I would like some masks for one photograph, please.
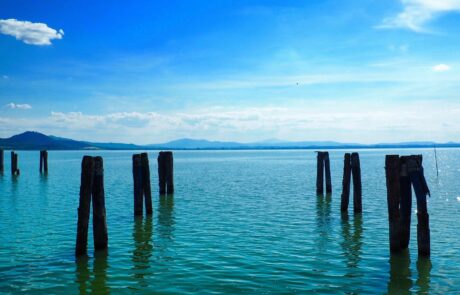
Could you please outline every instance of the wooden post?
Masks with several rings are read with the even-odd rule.
[[[4,170],[4,150],[2,149],[0,149],[0,174],[3,174]]]
[[[344,167],[342,188],[341,203],[341,212],[347,212],[348,210],[350,191],[351,170],[351,166],[350,153],[345,153],[344,158]]]
[[[352,153],[351,156],[351,165],[353,180],[353,203],[354,213],[357,214],[362,213],[362,191],[361,174],[360,163],[359,154],[357,153]]]
[[[325,169],[326,185],[326,194],[331,194],[332,192],[331,176],[330,165],[329,154],[328,152],[324,152],[324,158],[323,156]]]
[[[317,177],[316,181],[317,195],[320,195],[324,193],[323,180],[324,175],[323,164],[323,152],[317,152]]]
[[[108,238],[106,218],[105,200],[104,183],[104,178],[103,161],[102,157],[93,157],[94,161],[94,176],[92,190],[93,212],[93,232],[94,244],[95,250],[103,250],[107,249],[108,243]]]
[[[389,229],[390,251],[393,252],[397,252],[401,250],[400,243],[400,212],[399,208],[400,200],[400,160],[398,155],[387,155],[385,161],[386,178],[387,194],[387,199],[389,219]]]
[[[18,168],[18,156],[13,150],[11,153],[11,172],[13,176],[16,176],[20,174],[20,170]]]
[[[173,170],[173,156],[172,152],[168,151],[162,151],[159,153],[158,160],[159,188],[160,195],[170,194],[174,193]]]
[[[82,162],[81,182],[80,191],[80,195],[78,211],[77,235],[76,242],[76,256],[85,255],[87,254],[87,244],[88,226],[90,213],[91,195],[93,183],[94,167],[94,159],[90,156],[84,156]]]
[[[408,172],[407,162],[410,157],[406,156],[402,156],[400,159],[400,195],[401,199],[400,203],[401,225],[400,231],[401,237],[400,236],[401,249],[405,249],[408,248],[410,237],[411,214],[412,206],[412,190],[411,181]]]
[[[39,172],[42,173],[43,171],[43,152],[41,149],[40,154],[40,161]]]
[[[430,193],[423,173],[422,160],[422,155],[416,155],[409,158],[407,162],[407,167],[411,181],[413,185],[417,201],[417,220],[418,218],[417,230],[418,252],[419,256],[422,256],[426,257],[430,256],[430,240],[429,217],[427,210],[427,202],[426,198]]]
[[[45,149],[43,152],[44,156],[44,160],[43,158],[44,164],[44,173],[48,173],[48,153]]]
[[[145,200],[146,215],[152,215],[153,211],[152,206],[151,187],[150,178],[150,171],[148,155],[147,153],[142,153],[141,156],[142,176],[143,192]]]
[[[137,154],[133,155],[133,169],[134,191],[134,215],[137,216],[142,216],[143,212],[143,198],[142,175],[141,156],[140,154]]]
[[[87,255],[87,240],[91,201],[93,202],[93,237],[95,250],[103,250],[107,249],[108,239],[106,219],[104,184],[103,171],[103,159],[99,157],[84,156],[82,162],[80,194],[78,213],[76,248],[75,252],[76,256]]]

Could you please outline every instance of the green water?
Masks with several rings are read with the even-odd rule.
[[[307,150],[281,151],[179,151],[174,153],[176,193],[174,197],[158,198],[156,152],[150,152],[154,211],[153,217],[135,220],[133,216],[133,185],[131,167],[131,151],[107,151],[87,152],[75,151],[49,152],[49,175],[43,176],[38,173],[39,152],[19,152],[20,177],[10,177],[8,157],[4,175],[0,177],[0,293],[76,294],[81,293],[192,293],[196,294],[237,293],[255,294],[306,293],[314,291],[318,293],[408,294],[412,293],[453,294],[460,292],[460,149],[438,150],[440,176],[437,180],[433,150],[360,150],[363,188],[363,217],[342,217],[339,211],[344,150],[332,151],[330,155],[333,181],[332,197],[317,197],[315,193],[316,162],[314,152]],[[389,256],[384,156],[393,153],[406,154],[423,153],[427,180],[432,193],[429,205],[432,259],[417,259],[416,218],[413,216],[409,252],[396,256]],[[93,253],[91,229],[89,235],[89,259],[74,259],[81,158],[85,154],[100,155],[104,158],[106,203],[109,240],[108,255]]]

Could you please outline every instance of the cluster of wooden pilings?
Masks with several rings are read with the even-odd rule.
[[[418,252],[420,256],[430,256],[430,241],[429,218],[427,207],[427,197],[430,193],[424,176],[422,162],[422,155],[403,156],[395,155],[387,155],[385,164],[387,185],[387,196],[389,220],[389,229],[390,251],[394,253],[408,248],[410,237],[410,229],[412,208],[412,186],[416,195],[417,209],[417,232]]]
[[[108,240],[103,179],[103,161],[101,157],[96,157],[84,156],[82,162],[82,167],[80,196],[78,215],[76,249],[75,253],[77,257],[87,254],[87,238],[91,200],[93,204],[93,231],[95,251],[106,250],[108,246]],[[142,153],[132,155],[132,166],[134,189],[134,216],[143,216],[143,205],[145,202],[145,212],[147,216],[152,215],[152,204],[149,161],[147,153]],[[172,152],[163,152],[159,152],[158,161],[159,191],[160,195],[171,194],[174,192],[173,172],[173,157]]]
[[[0,149],[0,174],[3,174],[4,172],[4,150],[2,149]]]
[[[430,256],[430,241],[429,218],[427,207],[427,197],[430,193],[424,176],[421,155],[402,156],[396,155],[387,155],[385,167],[386,171],[387,200],[389,219],[389,231],[390,249],[391,253],[396,253],[408,248],[410,237],[410,229],[412,208],[412,186],[416,196],[417,206],[417,232],[418,252],[420,256]],[[350,183],[352,177],[353,183],[353,210],[356,215],[362,213],[362,190],[360,160],[358,153],[346,153],[344,156],[344,164],[341,201],[341,212],[345,214],[348,210],[350,191]],[[325,170],[326,178],[326,193],[332,193],[330,170],[329,152],[317,152],[317,194],[323,194],[323,177]]]
[[[39,169],[40,173],[48,173],[48,152],[45,150],[41,150],[40,153],[40,165]],[[11,151],[11,173],[14,177],[20,174],[20,170],[18,167],[18,155],[15,151]],[[4,150],[0,148],[0,174],[4,174]]]

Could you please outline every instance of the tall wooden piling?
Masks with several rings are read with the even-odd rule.
[[[153,211],[152,208],[151,190],[150,177],[150,170],[148,157],[147,153],[133,155],[133,169],[134,191],[134,216],[142,216],[143,212],[143,202],[145,202],[146,214],[151,215]]]
[[[93,157],[89,156],[84,156],[82,162],[81,180],[80,193],[78,212],[77,235],[76,242],[76,250],[75,252],[76,256],[85,255],[87,254],[87,241],[89,218],[90,214],[91,196],[94,174],[94,162]]]
[[[408,169],[407,162],[410,157],[406,156],[402,156],[400,159],[400,198],[401,196],[400,205],[400,214],[401,218],[400,237],[401,249],[405,249],[408,248],[410,239],[410,231],[412,203],[412,190],[411,181],[408,173]]]
[[[324,180],[323,159],[323,152],[317,152],[317,177],[316,182],[317,194],[319,195],[324,193],[324,188],[323,184]]]
[[[106,218],[105,198],[104,185],[104,176],[103,161],[102,157],[94,157],[94,174],[92,190],[93,214],[93,232],[94,244],[95,250],[103,250],[107,249],[108,242],[108,238]]]
[[[351,156],[350,153],[345,153],[344,158],[344,165],[343,180],[342,185],[341,206],[341,212],[347,212],[348,210],[350,192],[351,170],[351,159],[350,161]]]
[[[325,169],[326,187],[326,193],[331,195],[332,191],[331,175],[330,166],[329,154],[328,152],[324,152],[324,163]]]
[[[427,197],[430,193],[428,186],[424,177],[422,162],[422,155],[416,155],[410,157],[407,162],[407,167],[411,181],[412,182],[417,201],[417,232],[418,252],[419,256],[423,256],[426,257],[430,256],[430,240],[429,217],[427,209]]]
[[[159,191],[160,195],[170,194],[174,193],[173,170],[173,156],[172,152],[168,151],[161,151],[158,156],[158,163],[159,185]]]
[[[357,153],[353,153],[352,152],[350,162],[351,160],[351,166],[353,181],[353,203],[354,213],[362,213],[362,191],[361,174],[360,163],[359,154]]]
[[[11,174],[14,176],[16,176],[20,174],[20,170],[18,168],[18,155],[13,150],[11,153]]]
[[[2,149],[0,149],[0,174],[3,174],[4,170],[4,150]]]
[[[78,213],[76,248],[75,252],[76,256],[87,255],[87,240],[91,200],[93,203],[93,237],[95,250],[103,250],[107,249],[108,240],[105,203],[104,183],[103,170],[103,159],[99,157],[84,156],[82,162],[80,194]]]
[[[143,198],[142,175],[142,169],[141,158],[140,154],[134,154],[132,160],[133,158],[133,169],[134,191],[134,215],[137,216],[142,216],[143,212]]]
[[[386,178],[387,192],[387,198],[389,221],[389,229],[390,251],[393,252],[397,252],[401,250],[400,241],[400,212],[399,208],[400,200],[400,160],[398,155],[387,155],[385,161]]]
[[[147,215],[151,215],[153,213],[152,204],[151,190],[150,175],[150,169],[148,155],[147,153],[143,153],[141,154],[142,176],[142,180],[144,197],[145,203],[146,213]],[[171,183],[172,181],[172,174],[171,176]],[[171,160],[171,165],[172,165],[172,161]]]
[[[40,173],[48,173],[48,152],[45,150],[41,150],[40,153],[40,168],[39,166]]]

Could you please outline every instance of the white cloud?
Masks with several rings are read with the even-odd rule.
[[[435,19],[446,13],[453,12],[460,12],[460,0],[401,0],[403,7],[403,11],[393,17],[385,18],[378,28],[403,28],[418,32],[427,32],[425,25]]]
[[[60,39],[64,36],[64,32],[61,28],[59,31],[49,27],[44,23],[34,23],[27,21],[21,21],[14,19],[0,19],[0,33],[7,35],[13,36],[18,40],[20,40],[27,44],[34,45],[51,45],[51,41],[54,39]]]
[[[32,108],[32,106],[28,104],[20,104],[12,103],[12,102],[8,104],[5,106],[11,109],[16,109],[27,110]]]
[[[444,64],[440,64],[436,65],[432,67],[432,71],[437,72],[443,72],[448,71],[452,68],[448,65]]]

